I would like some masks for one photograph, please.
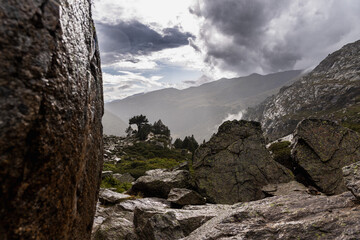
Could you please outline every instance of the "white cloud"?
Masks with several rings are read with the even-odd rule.
[[[103,73],[104,94],[104,98],[105,102],[107,102],[118,99],[121,99],[131,95],[146,92],[152,91],[168,87],[171,87],[171,85],[159,81],[164,77],[155,75],[149,77],[145,77],[142,73],[138,73],[127,71],[119,71],[119,75],[114,75],[106,73]]]

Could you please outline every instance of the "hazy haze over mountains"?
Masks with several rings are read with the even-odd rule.
[[[254,74],[244,77],[229,79],[222,79],[212,82],[204,84],[198,87],[193,87],[182,90],[171,88],[164,89],[143,94],[134,95],[124,99],[111,102],[106,104],[105,107],[108,111],[119,117],[125,122],[134,115],[143,114],[147,116],[150,122],[160,119],[170,128],[173,137],[182,137],[193,134],[198,141],[209,138],[223,120],[232,116],[239,118],[239,112],[243,111],[250,107],[254,106],[262,101],[267,97],[277,93],[280,88],[285,85],[289,85],[295,81],[303,71],[297,70],[289,71],[265,75]]]

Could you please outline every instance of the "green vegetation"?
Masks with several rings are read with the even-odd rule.
[[[132,183],[124,182],[123,183],[119,181],[113,177],[111,176],[107,176],[109,177],[104,178],[101,183],[100,187],[103,188],[115,188],[117,193],[118,192],[121,193],[126,191],[130,189],[132,185],[130,184]]]
[[[270,145],[269,149],[272,153],[273,159],[284,166],[291,170],[293,170],[293,168],[291,156],[291,151],[290,147],[291,143],[288,141],[284,141],[282,142],[277,142]]]
[[[163,168],[167,169],[175,167],[184,162],[191,160],[192,154],[182,149],[187,149],[192,152],[198,147],[198,144],[193,136],[189,137],[185,137],[184,141],[181,141],[181,147],[173,149],[171,143],[170,131],[168,127],[163,124],[161,120],[155,121],[154,124],[148,124],[148,120],[146,116],[142,115],[138,115],[129,119],[129,125],[130,125],[126,131],[128,138],[118,139],[114,136],[106,137],[106,141],[115,142],[123,141],[124,145],[123,145],[112,150],[108,150],[108,154],[113,157],[114,155],[122,160],[115,162],[108,162],[104,163],[103,170],[121,174],[130,173],[133,177],[137,178],[145,174],[145,172],[149,170]],[[102,187],[113,187],[118,188],[121,190],[127,187],[111,179],[104,179],[102,183]],[[137,130],[133,130],[131,126],[133,124],[137,126]]]
[[[166,148],[149,143],[144,142],[140,142],[135,144],[132,146],[125,147],[120,155],[116,154],[123,160],[116,164],[104,163],[104,170],[109,170],[115,173],[130,173],[133,177],[137,178],[143,175],[147,171],[152,169],[163,168],[169,169],[176,166],[185,161],[189,161],[191,158],[191,154],[183,154],[181,150],[173,149]]]

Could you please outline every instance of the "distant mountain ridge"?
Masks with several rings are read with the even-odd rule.
[[[273,140],[291,133],[302,119],[311,117],[331,120],[336,121],[345,126],[356,130],[360,130],[360,41],[345,45],[339,50],[329,55],[311,72],[290,86],[282,88],[278,94],[269,98],[256,107],[248,110],[243,119],[252,120],[261,122],[264,131],[269,140]]]
[[[199,142],[208,138],[217,130],[216,127],[230,114],[236,114],[248,108],[258,104],[268,97],[278,92],[281,87],[292,84],[301,74],[302,70],[294,70],[284,72],[269,74],[267,75],[253,74],[249,76],[230,79],[223,79],[203,84],[197,87],[192,87],[181,90],[170,88],[155,91],[144,94],[131,96],[121,100],[118,100],[105,104],[105,109],[126,121],[131,117],[135,115],[143,114],[147,116],[150,122],[160,119],[170,128],[174,137],[182,137],[193,134]]]

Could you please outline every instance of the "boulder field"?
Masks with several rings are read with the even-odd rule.
[[[114,240],[118,238],[136,240],[144,239],[157,240],[255,239],[360,239],[360,230],[358,223],[360,219],[359,184],[359,172],[358,142],[360,138],[357,133],[328,121],[310,119],[300,122],[294,134],[293,143],[291,143],[293,172],[274,161],[266,148],[259,124],[254,122],[238,121],[225,122],[208,142],[201,145],[194,154],[193,163],[188,170],[151,170],[135,181],[131,192],[150,197],[135,199],[124,198],[118,203],[99,205],[92,236],[94,240]],[[333,189],[342,189],[338,191],[329,191],[320,184],[332,181]],[[309,162],[317,166],[317,171],[306,167]],[[231,179],[240,186],[234,187],[228,184]],[[298,182],[295,174],[302,175],[300,179],[305,181]],[[333,171],[328,171],[329,166],[333,166]]]

